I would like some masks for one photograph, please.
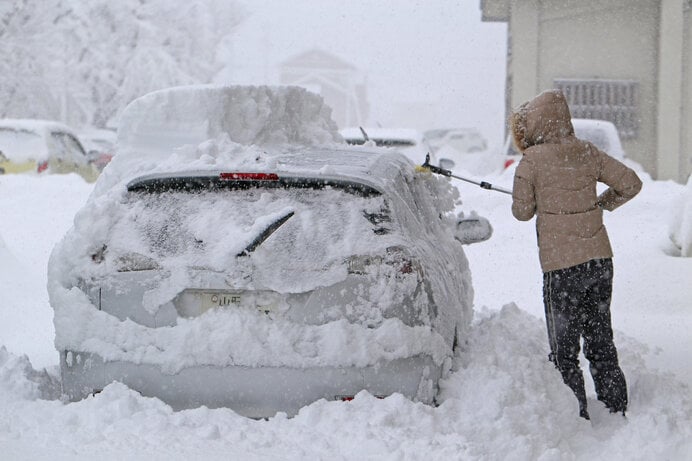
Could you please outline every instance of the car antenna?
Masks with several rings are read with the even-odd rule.
[[[429,163],[430,158],[430,154],[428,153],[425,158],[425,162],[421,165],[416,167],[416,171],[421,172],[431,172],[445,176],[454,178],[477,185],[484,189],[492,190],[507,194],[512,195],[512,191],[494,185],[485,181],[478,182],[470,179],[455,175],[451,171]]]

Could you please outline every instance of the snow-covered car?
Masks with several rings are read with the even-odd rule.
[[[501,171],[502,155],[495,150],[488,149],[486,140],[476,128],[458,128],[456,129],[438,129],[425,131],[425,135],[433,149],[439,166],[448,170],[463,171],[472,175],[483,176]]]
[[[613,123],[605,120],[572,118],[572,124],[577,138],[590,142],[598,148],[612,157],[623,162],[638,171],[642,171],[641,165],[626,157],[617,129]],[[510,135],[508,136],[502,149],[505,169],[519,162],[521,155],[516,149]]]
[[[40,173],[70,173],[75,172],[91,183],[99,173],[90,163],[83,147],[73,130],[64,124],[53,121],[30,119],[0,119],[0,174],[33,172]]]
[[[461,245],[489,238],[477,218],[468,229],[452,214],[459,192],[445,179],[417,171],[407,157],[387,149],[344,146],[321,98],[297,87],[220,87],[194,86],[158,91],[131,102],[121,118],[117,154],[102,174],[84,208],[76,215],[74,227],[55,248],[49,263],[48,283],[60,360],[63,393],[71,400],[81,399],[117,380],[147,396],[158,397],[175,408],[227,406],[249,417],[268,417],[280,412],[295,415],[301,407],[319,399],[348,400],[363,389],[382,397],[395,393],[433,404],[440,379],[449,368],[455,344],[464,339],[470,319],[473,293],[467,260]]]
[[[430,154],[434,162],[436,158],[433,150],[422,132],[414,129],[404,128],[372,128],[350,127],[341,129],[340,133],[346,143],[353,145],[364,145],[369,141],[376,146],[390,148],[394,149],[404,154],[416,164],[420,165],[424,162],[426,154]]]
[[[104,129],[93,128],[83,130],[79,132],[79,137],[87,153],[87,157],[90,163],[100,171],[109,163],[113,156],[115,151],[116,137],[116,131],[109,129]]]
[[[488,149],[487,141],[476,128],[453,128],[449,129],[434,129],[425,131],[424,135],[432,149],[437,151],[445,145],[461,153],[471,153],[484,151]]]

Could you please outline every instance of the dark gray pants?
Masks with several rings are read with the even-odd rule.
[[[624,375],[619,366],[616,347],[613,342],[610,312],[613,272],[612,260],[608,258],[595,260],[567,268],[544,273],[543,295],[550,348],[550,359],[561,373],[564,382],[572,389],[578,400],[582,413],[588,417],[583,375],[579,365],[580,338],[583,338],[584,354],[590,364],[590,370],[594,383],[597,396],[612,412],[625,412],[627,405],[627,388]]]

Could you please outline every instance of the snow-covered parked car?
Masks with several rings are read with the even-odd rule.
[[[613,123],[605,120],[572,118],[572,124],[577,138],[590,142],[598,148],[612,157],[626,164],[637,171],[643,171],[641,165],[627,157],[621,143],[618,131]],[[503,147],[504,168],[517,164],[521,158],[521,154],[517,151],[510,136],[508,136]]]
[[[64,394],[71,400],[81,399],[117,380],[147,396],[156,396],[175,408],[227,406],[249,417],[267,417],[279,412],[295,415],[301,407],[319,399],[348,400],[363,389],[379,397],[397,393],[427,403],[433,403],[440,378],[449,368],[455,344],[464,338],[470,320],[473,293],[467,260],[461,244],[487,239],[475,226],[468,235],[455,235],[457,220],[452,214],[458,193],[446,179],[416,172],[413,164],[402,155],[387,149],[344,146],[321,98],[297,87],[220,87],[196,86],[161,90],[130,103],[121,118],[117,154],[101,176],[84,208],[76,215],[74,226],[54,250],[49,263],[49,287]]]
[[[477,128],[450,128],[448,129],[433,129],[425,131],[424,135],[435,152],[446,146],[461,154],[479,152],[487,150],[487,141]]]
[[[410,159],[416,164],[420,165],[424,162],[426,154],[430,154],[433,160],[437,160],[433,150],[422,132],[414,129],[404,128],[374,128],[348,127],[340,130],[340,133],[346,143],[353,145],[365,145],[369,141],[376,146],[390,148],[402,153]]]
[[[103,170],[113,157],[115,151],[116,135],[116,131],[111,129],[90,128],[79,131],[79,137],[82,142],[87,153],[87,157],[89,160],[99,172]]]
[[[38,173],[77,173],[89,182],[93,182],[98,175],[96,168],[91,165],[84,149],[73,130],[64,124],[55,121],[32,119],[0,119],[0,174],[33,172]]]

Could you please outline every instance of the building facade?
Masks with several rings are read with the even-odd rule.
[[[301,86],[321,95],[325,101],[332,109],[332,117],[340,128],[363,125],[368,119],[368,106],[364,76],[352,65],[331,54],[318,49],[313,49],[286,60],[280,66],[280,84]]]
[[[641,164],[655,178],[685,182],[692,168],[692,0],[480,0],[483,21],[500,21],[508,23],[508,44],[506,98],[507,111],[548,88],[561,88],[567,96],[574,117],[608,119],[618,126],[627,155]]]

